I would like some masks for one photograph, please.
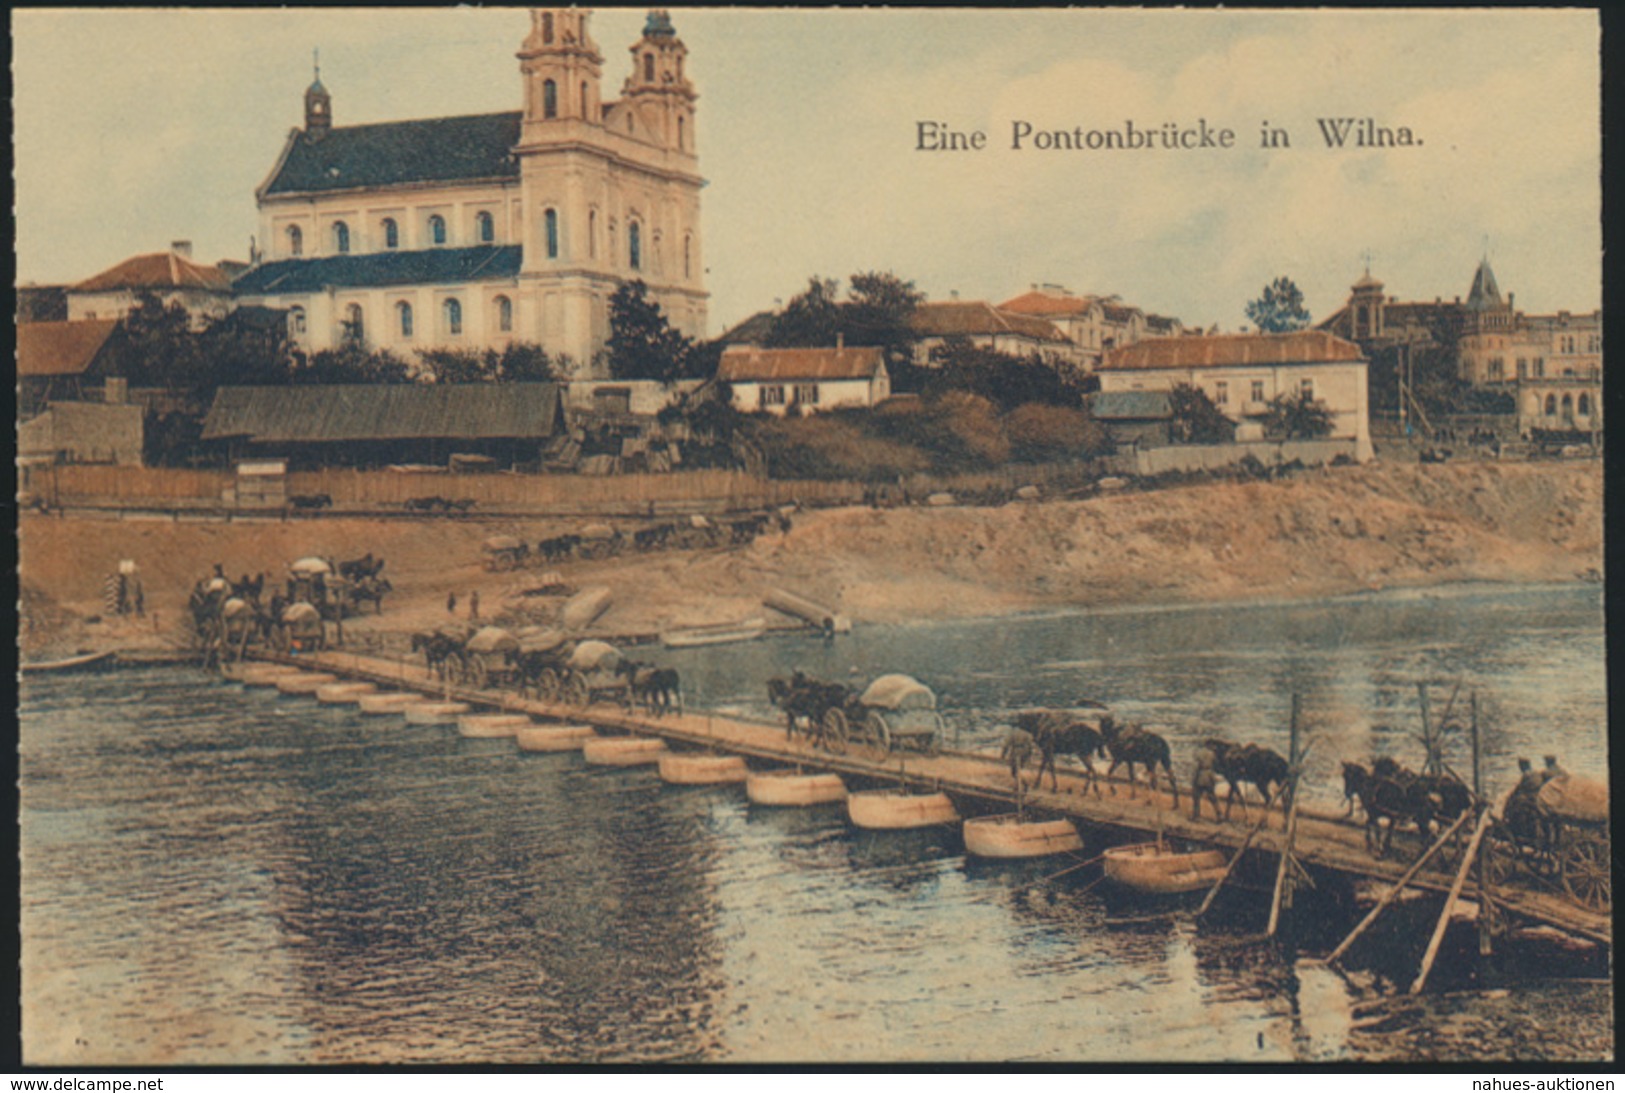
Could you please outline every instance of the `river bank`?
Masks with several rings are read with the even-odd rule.
[[[1602,569],[1602,468],[1590,463],[1402,465],[1328,468],[1273,481],[1213,483],[1107,494],[1081,501],[1017,503],[995,508],[827,509],[798,514],[789,533],[773,532],[738,548],[637,554],[551,566],[573,587],[605,586],[614,604],[597,624],[606,632],[636,634],[762,615],[761,595],[784,587],[831,605],[863,624],[994,616],[1063,608],[1301,599],[1464,582],[1543,583],[1576,579]],[[490,535],[513,534],[531,542],[571,530],[571,523],[541,519],[378,521],[348,518],[252,523],[175,523],[24,515],[19,524],[23,655],[29,659],[87,648],[149,648],[182,642],[185,598],[193,583],[219,563],[232,575],[266,572],[274,583],[296,557],[381,555],[394,588],[381,613],[346,622],[346,633],[373,634],[392,645],[403,633],[469,619],[470,593],[479,592],[483,619],[547,622],[557,598],[520,595],[541,570],[489,574],[483,567],[480,544]],[[108,619],[103,615],[102,582],[124,558],[140,565],[148,611],[143,619]]]

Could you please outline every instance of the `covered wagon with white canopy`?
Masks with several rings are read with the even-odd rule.
[[[849,738],[875,746],[884,756],[897,747],[929,752],[935,748],[943,728],[943,721],[937,710],[937,699],[931,689],[913,677],[900,674],[889,674],[877,678],[860,694],[841,707],[831,708],[824,715],[823,723],[826,745],[836,751],[843,751]]]

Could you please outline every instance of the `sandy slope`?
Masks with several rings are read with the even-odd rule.
[[[612,632],[634,632],[758,615],[761,592],[777,585],[820,598],[864,622],[985,615],[1054,607],[1301,597],[1468,580],[1525,582],[1567,580],[1602,564],[1601,464],[1464,464],[1327,469],[1275,482],[1209,484],[1003,508],[836,509],[801,514],[790,533],[766,535],[744,549],[638,555],[557,567],[573,586],[608,585],[616,602],[601,624]],[[254,524],[182,524],[25,516],[20,527],[25,612],[24,645],[30,652],[153,642],[155,632],[172,635],[190,585],[220,561],[230,573],[281,572],[287,562],[309,553],[348,559],[370,551],[383,556],[397,590],[380,619],[347,624],[347,630],[396,632],[443,623],[447,593],[456,591],[463,620],[470,590],[479,590],[485,617],[519,605],[512,593],[537,573],[491,574],[481,569],[479,545],[487,535],[513,532],[533,541],[564,529],[558,522],[334,519]],[[138,560],[158,626],[83,621],[100,612],[100,582],[122,557]],[[529,615],[544,617],[547,600],[531,598]]]

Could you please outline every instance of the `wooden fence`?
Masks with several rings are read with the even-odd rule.
[[[656,511],[745,511],[795,502],[815,506],[857,504],[876,496],[877,488],[853,481],[773,480],[734,470],[698,470],[664,474],[601,476],[496,473],[460,475],[333,468],[287,474],[287,496],[327,495],[336,509],[358,508],[402,512],[409,501],[431,497],[473,502],[471,513],[512,511],[644,514]],[[75,465],[36,468],[28,488],[53,505],[129,508],[202,507],[236,509],[234,472]],[[1067,488],[1085,483],[1092,475],[1083,465],[1013,465],[999,471],[949,476],[915,475],[877,489],[888,500],[916,500],[940,491],[975,497],[1010,493],[1026,484]]]

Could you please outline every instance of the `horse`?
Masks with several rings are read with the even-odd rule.
[[[767,686],[770,702],[786,714],[786,740],[793,739],[798,727],[798,718],[805,718],[807,722],[806,731],[809,736],[819,735],[823,718],[829,709],[845,707],[851,693],[844,685],[827,683],[809,677],[797,670],[789,678],[775,677],[768,680]]]
[[[423,650],[426,661],[426,670],[444,680],[453,658],[459,662],[459,667],[466,667],[467,658],[462,642],[437,631],[432,633],[415,632],[411,638],[411,648],[414,652]]]
[[[1063,710],[1037,709],[1018,712],[1012,720],[1017,730],[1028,734],[1039,751],[1041,758],[1036,786],[1041,784],[1045,769],[1050,772],[1053,790],[1059,790],[1055,760],[1058,754],[1070,755],[1082,761],[1088,786],[1093,788],[1097,797],[1100,793],[1092,761],[1103,745],[1103,736],[1092,725]]]
[[[358,581],[377,576],[382,570],[384,563],[382,559],[375,560],[370,551],[363,558],[342,562],[337,566],[340,576],[353,581]]]
[[[1244,785],[1250,783],[1256,788],[1267,807],[1273,791],[1279,789],[1282,797],[1284,825],[1284,810],[1289,801],[1290,763],[1271,749],[1252,744],[1238,745],[1216,738],[1208,738],[1202,745],[1214,755],[1213,769],[1229,783],[1224,818],[1228,821],[1234,803],[1240,797],[1244,820],[1248,814]]]
[[[581,542],[581,535],[569,534],[538,541],[537,551],[545,560],[551,562],[570,557],[575,553]]]
[[[1139,764],[1146,768],[1149,786],[1154,789],[1157,768],[1161,767],[1167,776],[1175,809],[1179,807],[1177,783],[1172,771],[1170,748],[1164,738],[1139,726],[1121,726],[1109,715],[1101,717],[1100,732],[1111,763],[1106,774],[1109,780],[1119,765],[1127,765],[1131,797],[1136,795],[1135,765]],[[1115,785],[1111,785],[1111,791],[1115,796]]]
[[[358,613],[361,602],[370,600],[374,602],[376,614],[381,614],[383,596],[393,590],[393,584],[386,578],[371,576],[358,579],[351,589],[351,597],[357,606]]]
[[[1376,774],[1377,764],[1370,771],[1360,764],[1345,761],[1342,765],[1345,799],[1358,799],[1366,815],[1365,839],[1368,852],[1379,858],[1386,856],[1394,833],[1400,824],[1407,821],[1415,825],[1419,833],[1425,837],[1431,829],[1433,807],[1426,788],[1413,778],[1408,782]],[[1395,764],[1382,768],[1389,771],[1400,770]],[[1388,822],[1385,834],[1381,826],[1384,820]]]
[[[680,677],[677,670],[634,661],[627,660],[622,662],[618,672],[626,677],[635,699],[641,701],[650,712],[664,713],[681,709]]]

